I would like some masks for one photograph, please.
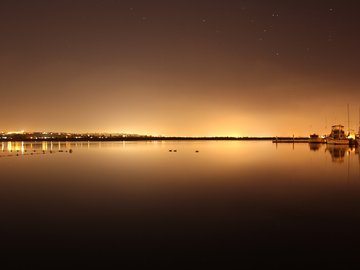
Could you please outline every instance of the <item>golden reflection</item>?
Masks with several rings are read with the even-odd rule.
[[[71,143],[70,142],[66,142],[65,144],[65,148],[69,149],[70,147],[71,149]]]
[[[48,146],[47,142],[42,142],[42,149],[43,151],[47,151],[48,147]]]
[[[311,151],[318,151],[323,145],[324,144],[318,143],[309,143],[309,147]]]
[[[337,163],[343,163],[345,160],[345,156],[350,156],[351,154],[355,154],[357,153],[355,148],[352,148],[346,145],[327,145],[325,151],[330,153],[332,160],[332,162]]]
[[[22,150],[22,146],[21,142],[16,142],[14,146],[13,147],[13,151],[20,152]]]
[[[33,155],[37,153],[53,152],[54,144],[53,142],[45,142],[33,143],[21,141],[17,142],[9,141],[7,142],[1,142],[1,152],[7,152],[12,153],[17,156],[21,154],[22,155]],[[59,151],[63,151],[66,150],[71,149],[71,144],[69,143],[62,143],[61,145],[60,141],[58,144],[56,143],[58,146]]]
[[[7,145],[7,149],[8,151],[12,151],[12,142],[8,142]]]
[[[8,142],[5,144],[6,143],[2,143],[2,152],[8,151],[9,152],[13,152],[20,153],[20,151],[23,155],[26,151],[26,146],[24,142]]]

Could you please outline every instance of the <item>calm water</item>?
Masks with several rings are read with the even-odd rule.
[[[273,144],[269,142],[201,141],[197,142],[40,143],[1,143],[0,162],[1,169],[0,192],[0,211],[2,251],[43,260],[55,254],[63,254],[63,260],[80,252],[87,252],[87,259],[115,254],[126,258],[135,257],[134,262],[146,263],[156,261],[172,263],[184,260],[205,263],[216,261],[238,260],[242,265],[258,261],[278,265],[285,263],[302,262],[328,264],[343,266],[358,259],[353,254],[360,251],[360,158],[358,149],[344,147],[310,146],[306,144]]]

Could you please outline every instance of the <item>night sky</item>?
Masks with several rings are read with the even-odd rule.
[[[347,104],[350,104],[351,127],[357,130],[360,99],[360,1],[290,1],[251,0],[247,1],[206,0],[202,1],[160,1],[86,0],[31,1],[1,0],[0,5],[0,68],[1,114],[0,131],[18,130],[37,131],[97,132],[121,132],[160,135],[203,136],[264,136],[307,135],[311,132],[326,133],[332,124],[342,123],[347,127]]]

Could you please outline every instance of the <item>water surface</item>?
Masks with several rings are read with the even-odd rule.
[[[96,256],[113,253],[135,256],[137,262],[146,262],[159,259],[169,262],[185,259],[203,262],[238,258],[244,262],[260,260],[274,264],[304,260],[312,263],[317,262],[344,265],[357,259],[351,255],[359,249],[360,207],[360,158],[358,149],[346,147],[331,147],[324,145],[294,144],[273,144],[269,142],[214,141],[168,141],[164,142],[121,142],[37,143],[7,142],[1,143],[0,164],[2,169],[0,184],[0,211],[2,248],[8,252],[26,254],[30,251],[53,254],[74,254],[85,251]]]

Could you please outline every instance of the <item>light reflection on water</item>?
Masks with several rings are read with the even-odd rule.
[[[259,174],[266,171],[275,175],[282,174],[286,179],[286,174],[293,170],[297,171],[297,177],[304,177],[308,179],[332,179],[334,173],[340,173],[342,167],[350,168],[353,175],[360,163],[359,148],[344,146],[335,146],[323,144],[286,144],[276,145],[269,142],[251,142],[223,141],[211,142],[203,141],[195,142],[149,141],[147,142],[16,142],[1,142],[1,150],[0,157],[19,157],[35,153],[46,153],[67,152],[71,149],[77,154],[70,159],[80,168],[85,164],[95,162],[111,170],[114,175],[127,173],[126,177],[132,178],[131,173],[125,168],[122,172],[117,169],[123,166],[116,163],[119,161],[131,168],[136,166],[141,169],[147,168],[151,164],[149,171],[149,177],[160,172],[172,172],[179,173],[183,170],[189,170],[196,175],[203,175],[210,172],[216,175],[222,176],[234,173],[236,179],[236,172],[249,173],[248,179],[252,178],[257,179]],[[68,156],[46,161],[51,167],[52,163],[67,166]],[[29,161],[32,167],[27,169],[36,171],[36,167],[40,164]],[[255,167],[260,170],[251,171]],[[344,165],[339,167],[335,165]],[[67,169],[71,170],[72,166]]]
[[[211,256],[239,252],[244,254],[260,247],[265,250],[286,250],[296,247],[304,252],[310,249],[320,251],[326,250],[330,254],[338,254],[353,241],[360,240],[357,231],[360,226],[360,215],[356,207],[360,205],[360,162],[359,149],[347,147],[333,147],[325,145],[291,144],[275,145],[269,142],[208,141],[153,142],[57,142],[32,143],[28,142],[2,142],[0,155],[19,152],[25,154],[12,158],[1,158],[0,164],[3,168],[0,184],[0,211],[6,219],[8,246],[21,246],[30,239],[42,246],[52,247],[54,240],[49,235],[62,240],[55,245],[71,245],[80,243],[81,248],[103,247],[110,244],[139,252],[139,246],[150,251],[154,246],[163,251],[179,250],[187,252],[190,245],[195,252],[208,249]],[[30,151],[70,150],[75,150],[72,155],[50,155],[24,156]],[[29,232],[23,229],[22,223],[37,230]]]
[[[58,157],[52,161],[43,161],[49,164],[49,171],[53,164],[61,164],[66,167],[69,159],[80,168],[85,164],[96,162],[114,175],[121,175],[126,174],[126,178],[133,178],[133,172],[129,172],[127,168],[137,167],[141,170],[148,169],[148,177],[164,173],[183,173],[182,170],[190,171],[196,176],[210,174],[222,177],[232,174],[235,179],[238,172],[249,174],[247,179],[258,179],[261,172],[268,172],[270,177],[281,175],[284,179],[291,170],[297,171],[297,178],[316,179],[334,179],[333,175],[342,173],[344,178],[357,172],[360,162],[359,149],[347,146],[337,146],[322,144],[286,144],[276,145],[269,142],[207,141],[183,141],[177,142],[169,141],[127,142],[122,142],[1,142],[1,150],[0,157],[19,157],[35,153],[44,154],[60,152],[67,152],[71,149],[76,153],[75,157]],[[36,167],[41,165],[37,162],[28,161],[33,167],[27,169],[36,171]],[[344,174],[339,166],[335,165],[342,165],[353,173]],[[119,161],[127,166],[120,171]],[[68,169],[72,171],[72,164]],[[250,171],[256,167],[258,170]],[[16,166],[16,161],[12,164]]]
[[[40,151],[68,150],[72,148],[73,147],[77,147],[79,143],[61,142],[45,142],[47,141],[41,142],[14,142],[11,141],[7,142],[1,142],[1,151],[4,153],[18,153],[25,154],[25,153],[33,151],[33,150]]]

